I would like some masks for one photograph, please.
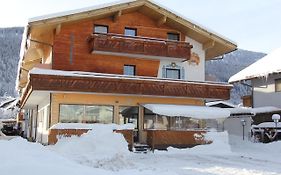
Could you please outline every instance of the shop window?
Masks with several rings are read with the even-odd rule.
[[[62,104],[64,105],[60,105],[60,122],[63,123],[102,123],[106,124],[114,122],[113,121],[113,106],[91,105],[70,105]]]

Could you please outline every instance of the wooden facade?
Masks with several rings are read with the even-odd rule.
[[[101,76],[96,74],[96,76],[93,74],[85,77],[81,76],[64,76],[52,75],[30,74],[30,81],[28,87],[25,92],[30,92],[30,90],[49,91],[84,92],[100,93],[141,95],[164,96],[178,97],[201,98],[208,98],[229,99],[231,86],[223,84],[215,83],[193,82],[177,80],[158,79],[148,78],[139,78],[116,76],[105,75]],[[22,104],[27,98],[29,93],[28,93],[21,99]]]
[[[105,52],[113,53],[113,55],[118,53],[119,55],[124,54],[150,56],[150,58],[157,58],[161,59],[161,57],[181,58],[185,60],[190,60],[191,50],[192,46],[186,42],[182,42],[172,41],[154,38],[138,37],[127,36],[114,34],[96,34],[98,33],[92,35],[89,39],[91,53],[101,52]]]
[[[136,75],[143,76],[149,76],[156,77],[157,75],[159,64],[159,60],[143,58],[147,55],[153,56],[156,48],[158,53],[155,55],[164,56],[168,56],[168,53],[161,53],[163,49],[158,49],[164,46],[155,40],[151,40],[150,49],[154,48],[153,52],[146,49],[146,51],[140,51],[135,46],[139,43],[143,44],[147,42],[135,40],[133,43],[128,37],[124,40],[121,40],[123,44],[118,46],[119,53],[126,53],[126,50],[131,53],[138,54],[138,57],[122,56],[118,55],[96,54],[97,53],[92,54],[93,49],[96,49],[106,51],[112,51],[114,47],[110,46],[110,44],[117,44],[112,41],[117,41],[121,39],[114,39],[106,38],[105,43],[99,38],[99,40],[91,40],[94,32],[94,26],[99,25],[108,26],[108,32],[117,35],[124,35],[125,27],[133,28],[137,30],[137,35],[148,38],[156,38],[159,40],[167,40],[167,33],[171,32],[180,34],[182,43],[176,44],[171,44],[170,49],[170,56],[184,54],[179,56],[185,59],[190,58],[190,48],[191,46],[184,42],[185,38],[181,32],[165,25],[158,26],[157,21],[139,12],[133,12],[131,13],[123,14],[115,23],[111,17],[95,20],[85,20],[73,23],[62,25],[59,33],[54,38],[52,69],[63,70],[75,70],[91,72],[118,74],[123,74],[123,65],[136,65]],[[129,43],[127,49],[124,43]],[[91,42],[89,44],[89,38]],[[94,47],[92,46],[96,43]]]
[[[195,139],[197,138],[193,135],[202,135],[206,133],[206,131],[199,131],[193,130],[195,131],[183,130],[146,130],[147,134],[147,142],[149,146],[150,146],[152,150],[157,149],[166,149],[170,146],[178,148],[182,148],[193,147],[197,145],[203,144],[207,143],[203,137],[199,139]]]

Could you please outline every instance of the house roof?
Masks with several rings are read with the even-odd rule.
[[[231,83],[238,82],[243,80],[247,80],[262,77],[266,77],[271,74],[276,73],[280,73],[281,71],[281,47],[280,47],[264,57],[247,67],[231,77],[230,78],[228,82]]]
[[[143,5],[145,5],[145,3],[150,3],[159,7],[164,10],[168,11],[172,14],[183,20],[187,21],[193,24],[194,28],[198,28],[203,31],[206,31],[215,36],[219,37],[224,40],[233,44],[233,45],[237,45],[237,43],[222,35],[217,33],[214,31],[190,19],[185,17],[182,15],[152,0],[120,0],[122,1],[117,1],[110,3],[103,4],[89,7],[72,10],[56,13],[45,15],[34,17],[29,19],[29,23],[43,22],[41,21],[47,22],[54,19],[64,17],[68,17],[72,15],[80,14],[85,13],[89,13],[89,12],[101,9],[108,8],[112,6],[116,6],[122,4],[126,4],[130,5],[130,3],[140,2],[140,1],[144,3]]]
[[[56,28],[60,24],[64,23],[71,22],[83,19],[97,19],[112,16],[118,12],[127,13],[134,11],[138,11],[157,20],[161,19],[161,17],[167,17],[166,24],[167,24],[182,31],[192,38],[204,44],[206,49],[206,58],[211,59],[232,51],[237,48],[237,44],[233,41],[228,38],[217,33],[208,28],[201,25],[177,13],[172,10],[157,3],[151,0],[123,0],[121,1],[95,6],[85,8],[47,15],[36,17],[29,19],[29,25],[30,29],[35,28],[42,28],[42,26],[46,26]]]

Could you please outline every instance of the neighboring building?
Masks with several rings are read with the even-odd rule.
[[[227,116],[230,114],[220,109],[213,108],[208,114],[208,107],[203,107],[206,100],[226,100],[230,98],[230,90],[232,86],[226,83],[205,82],[205,61],[233,51],[237,47],[235,43],[177,14],[166,9],[158,4],[145,0],[135,1],[131,0],[95,7],[49,15],[31,19],[26,29],[21,52],[21,59],[19,64],[18,87],[20,94],[20,107],[24,116],[26,129],[25,133],[28,139],[46,144],[51,144],[56,142],[57,135],[64,134],[68,135],[75,134],[80,135],[89,129],[76,124],[74,128],[67,128],[55,127],[60,123],[114,123],[118,124],[135,123],[134,140],[132,135],[133,131],[124,130],[119,132],[123,133],[130,144],[134,142],[148,144],[154,148],[164,148],[170,145],[181,147],[194,145],[198,143],[193,134],[206,131],[197,129],[201,126],[196,118],[202,118]],[[169,114],[162,110],[168,109]],[[197,130],[185,130],[195,128]],[[192,121],[190,117],[195,117]]]
[[[281,94],[281,48],[279,48],[246,68],[234,75],[229,79],[229,83],[241,82],[248,83],[247,81],[251,80],[252,91],[252,95],[244,97],[243,100],[246,106],[250,105],[254,108],[268,106],[272,106],[276,107],[281,108],[281,102],[280,104]]]

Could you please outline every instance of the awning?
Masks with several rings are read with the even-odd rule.
[[[188,117],[199,119],[211,119],[226,118],[230,116],[230,111],[226,109],[214,107],[198,106],[182,105],[178,105],[158,104],[143,104],[144,107],[150,110],[154,113],[156,114],[168,116],[173,117],[177,116]]]

